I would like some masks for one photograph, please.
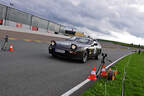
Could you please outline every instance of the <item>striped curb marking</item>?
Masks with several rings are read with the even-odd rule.
[[[46,42],[39,40],[34,40],[28,39],[24,39],[12,38],[10,36],[9,40],[22,40],[28,42],[32,42],[43,43],[43,42],[46,43],[50,44],[50,41]]]
[[[33,40],[34,42],[41,43],[41,41],[39,40]]]
[[[9,38],[9,40],[19,40],[16,38]]]
[[[32,40],[28,39],[22,39],[27,42],[32,42]]]

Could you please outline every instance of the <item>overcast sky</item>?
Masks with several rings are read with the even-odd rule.
[[[51,20],[61,24],[73,26],[77,28],[79,30],[85,32],[89,35],[95,38],[99,38],[103,39],[114,40],[129,43],[141,44],[144,45],[144,0],[4,0],[0,0],[0,3],[5,4],[9,4],[10,1],[14,4],[14,7],[20,9],[24,11],[29,12],[38,16],[41,16],[49,20]]]

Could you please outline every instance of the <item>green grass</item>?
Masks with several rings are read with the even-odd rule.
[[[144,53],[143,53],[140,55],[139,56],[136,52],[135,54],[130,55],[121,60],[115,65],[112,67],[112,71],[113,70],[117,69],[118,70],[118,74],[117,75],[116,80],[112,81],[108,81],[104,78],[101,79],[94,83],[89,89],[84,92],[81,96],[121,96],[122,84],[122,80],[124,72],[124,66],[126,66],[126,72],[125,89],[125,96],[144,96]],[[106,83],[106,87],[105,85]]]
[[[142,55],[133,54],[131,58],[131,59],[130,63],[126,69],[127,73],[125,83],[125,95],[128,96],[144,96],[144,53],[142,53]]]

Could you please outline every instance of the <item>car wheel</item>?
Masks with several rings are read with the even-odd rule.
[[[54,50],[51,50],[51,53],[49,49],[49,53],[54,57],[56,57],[55,52],[54,54]]]
[[[98,60],[98,55],[97,56],[96,54],[95,59]]]
[[[82,60],[83,63],[86,63],[88,59],[88,55],[86,51],[83,55]]]
[[[55,57],[54,53],[50,54],[54,57]]]
[[[56,57],[55,53],[52,51],[51,55],[54,57]]]
[[[102,51],[102,50],[100,48],[99,53],[100,55]]]

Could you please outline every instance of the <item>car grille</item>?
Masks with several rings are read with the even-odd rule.
[[[55,48],[63,50],[69,50],[71,49],[67,46],[58,45],[56,46],[55,47]]]

